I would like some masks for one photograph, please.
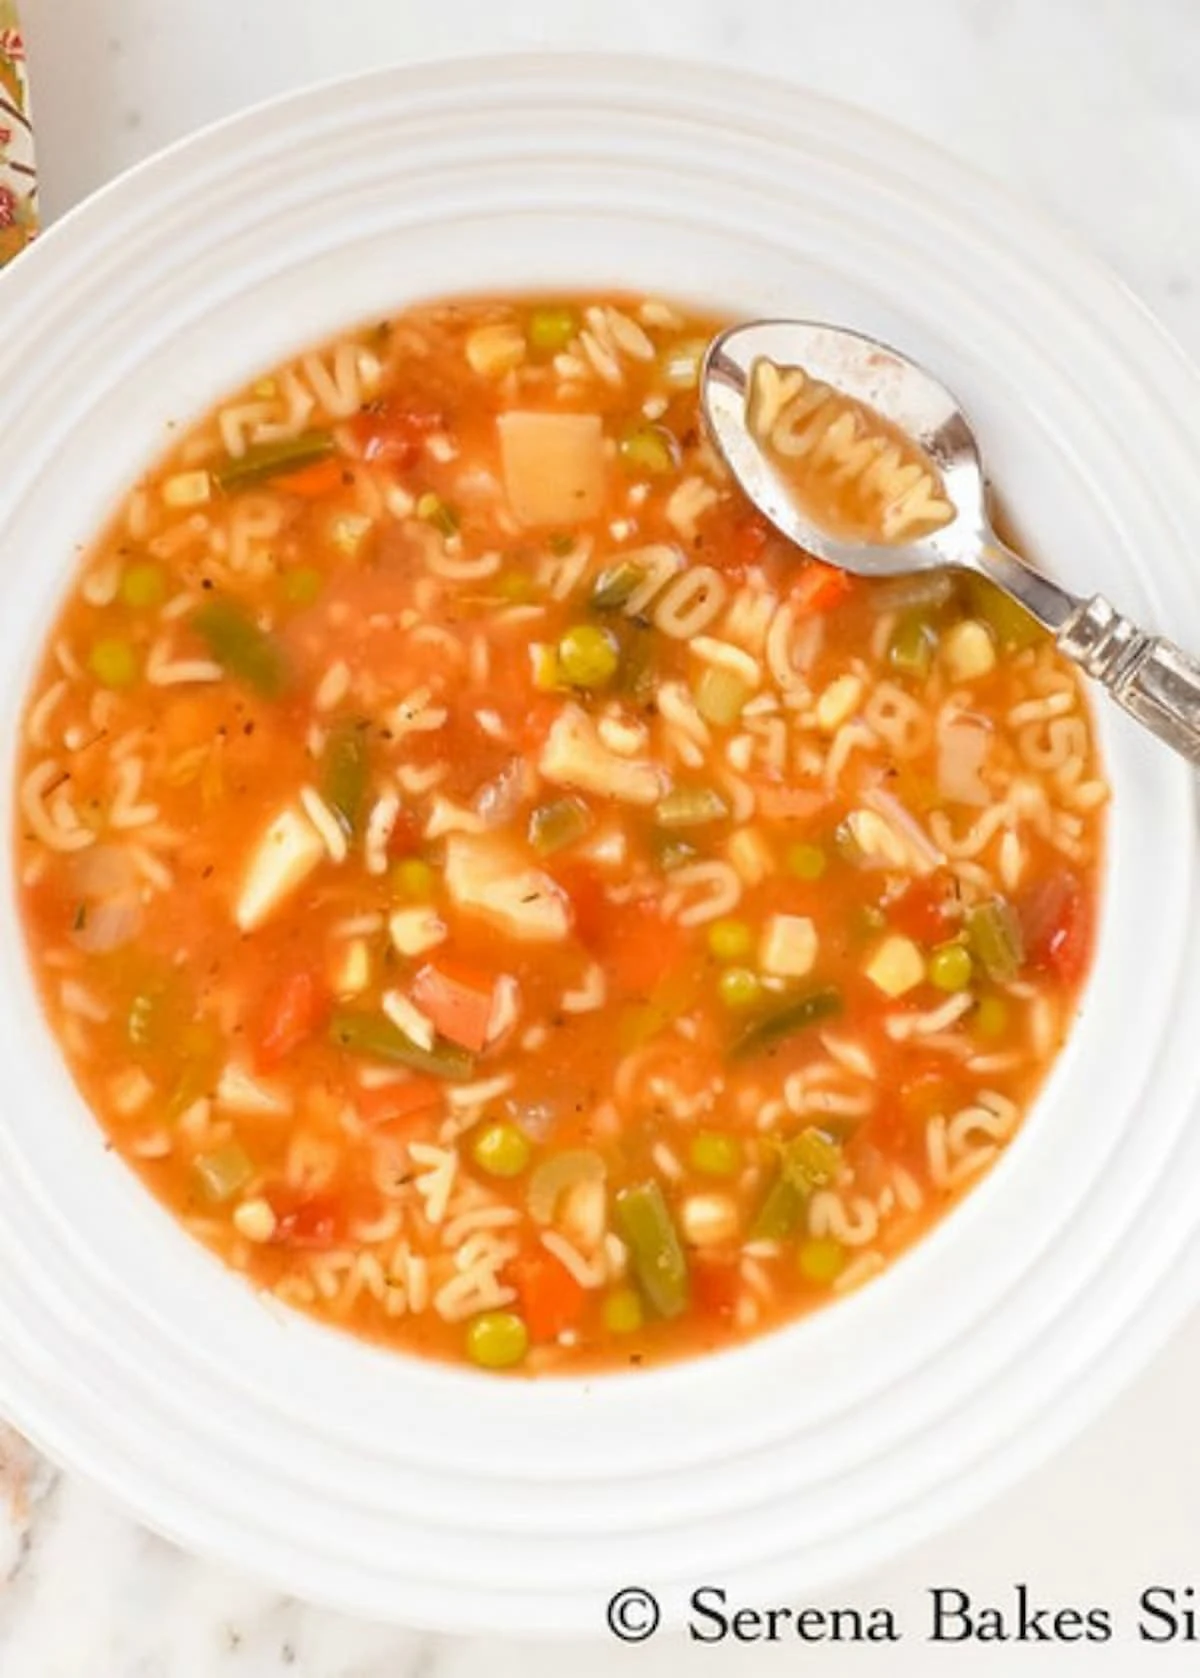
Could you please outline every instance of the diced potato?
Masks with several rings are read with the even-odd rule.
[[[257,1080],[246,1070],[234,1063],[225,1067],[220,1077],[216,1092],[216,1104],[225,1110],[256,1116],[281,1116],[289,1114],[292,1108],[291,1098]]]
[[[773,869],[773,857],[769,846],[761,831],[756,828],[746,827],[738,829],[728,842],[726,849],[728,857],[743,884],[750,887],[760,884]]]
[[[553,723],[542,751],[539,768],[546,781],[634,804],[648,806],[657,803],[664,790],[664,776],[652,762],[620,756],[607,750],[601,742],[590,718],[577,706],[567,705]]]
[[[987,674],[994,668],[996,661],[995,647],[991,634],[985,625],[977,620],[967,619],[955,625],[943,635],[940,645],[941,657],[948,674],[955,681],[968,681]]]
[[[465,349],[467,361],[475,372],[488,377],[499,377],[519,365],[525,359],[526,345],[524,335],[514,323],[495,323],[477,328],[467,339]]]
[[[341,997],[349,997],[359,994],[369,986],[371,978],[371,963],[369,946],[364,938],[350,940],[339,952],[333,966],[331,985],[335,994]]]
[[[925,977],[925,962],[919,947],[907,937],[893,935],[886,938],[875,948],[864,969],[866,975],[886,996],[898,998],[922,983]]]
[[[567,898],[552,878],[527,864],[519,848],[496,836],[454,835],[447,840],[444,876],[448,892],[458,908],[475,913],[509,937],[526,942],[556,942],[565,939],[571,926]]]
[[[166,505],[176,508],[194,507],[208,502],[211,494],[211,481],[209,473],[204,470],[196,470],[174,475],[165,481],[162,488],[162,499]]]
[[[394,911],[389,919],[389,934],[393,945],[399,954],[410,957],[420,955],[442,943],[446,937],[446,928],[435,909],[424,905]]]
[[[326,855],[324,842],[304,813],[293,805],[280,812],[259,841],[245,873],[235,908],[235,923],[244,932],[256,930],[284,902],[323,861]]]
[[[602,509],[604,487],[603,427],[599,415],[514,411],[499,416],[498,423],[506,494],[513,515],[524,525],[568,525],[597,516]]]
[[[860,678],[852,674],[843,674],[832,681],[824,690],[817,701],[815,713],[818,726],[824,731],[833,733],[853,715],[862,701],[864,689]]]
[[[715,1193],[693,1195],[684,1200],[679,1214],[683,1236],[689,1244],[697,1246],[710,1246],[723,1244],[734,1239],[738,1232],[738,1214],[736,1204],[730,1196]]]
[[[777,913],[767,920],[760,946],[759,961],[761,969],[770,975],[783,978],[797,978],[806,976],[815,964],[818,948],[818,938],[813,922],[808,917]]]

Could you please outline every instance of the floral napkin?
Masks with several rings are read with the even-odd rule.
[[[36,178],[23,43],[15,0],[0,0],[0,267],[20,253],[37,231]]]

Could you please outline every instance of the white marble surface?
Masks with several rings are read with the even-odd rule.
[[[56,215],[124,167],[202,122],[319,75],[405,58],[507,47],[564,46],[688,54],[783,74],[897,119],[1004,179],[1097,249],[1196,354],[1200,354],[1200,7],[1196,0],[585,0],[443,0],[419,8],[415,0],[25,0],[47,214]],[[4,1678],[204,1678],[531,1678],[637,1669],[663,1678],[685,1665],[745,1674],[819,1667],[823,1674],[1058,1673],[1194,1672],[1197,1645],[1139,1646],[1130,1634],[1137,1591],[1151,1583],[1200,1586],[1200,1455],[1195,1446],[1200,1377],[1200,1321],[1193,1322],[1112,1410],[1048,1468],[972,1521],[845,1593],[842,1601],[890,1604],[912,1633],[898,1648],[725,1645],[719,1653],[669,1641],[630,1651],[609,1643],[537,1649],[402,1634],[291,1602],[184,1554],[138,1528],[76,1478],[56,1474],[6,1429],[0,1432],[0,1670]],[[1099,1648],[928,1647],[920,1639],[927,1586],[960,1584],[984,1600],[1004,1601],[1022,1579],[1045,1601],[1109,1607],[1120,1635]]]

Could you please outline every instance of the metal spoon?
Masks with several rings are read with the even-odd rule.
[[[1015,598],[1054,635],[1058,646],[1144,726],[1193,763],[1200,764],[1200,664],[1168,640],[1142,630],[1099,595],[1081,599],[1038,572],[1001,542],[989,523],[980,456],[971,427],[953,395],[930,374],[892,348],[863,335],[812,321],[761,321],[724,331],[710,344],[701,373],[703,411],[717,447],[748,497],[782,534],[823,561],[861,576],[886,577],[945,567],[977,571]],[[813,522],[746,427],[746,397],[753,366],[763,357],[781,367],[794,367],[874,409],[911,438],[937,465],[955,515],[949,522],[920,539],[888,545],[841,541]]]

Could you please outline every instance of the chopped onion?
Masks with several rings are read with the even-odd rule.
[[[960,712],[941,719],[937,733],[937,780],[939,792],[947,801],[982,807],[991,803],[991,795],[981,773],[989,751],[991,736],[990,726],[980,717]]]
[[[134,864],[126,851],[115,845],[95,845],[72,861],[71,882],[81,902],[70,935],[73,945],[89,954],[107,953],[130,942],[141,929],[144,918],[138,875]]]
[[[501,827],[513,818],[528,795],[528,775],[525,764],[518,758],[512,758],[495,778],[478,788],[472,801],[474,809],[488,830]]]
[[[902,838],[910,849],[914,866],[919,873],[929,873],[943,864],[945,858],[916,820],[894,795],[881,786],[875,786],[864,792],[862,801],[887,821]]]

